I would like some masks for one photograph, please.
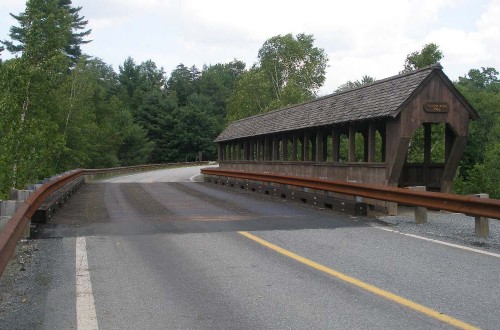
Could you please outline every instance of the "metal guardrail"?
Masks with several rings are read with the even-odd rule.
[[[11,257],[15,250],[16,243],[20,239],[25,228],[31,218],[46,198],[68,183],[85,175],[106,174],[142,171],[152,170],[164,168],[172,166],[185,165],[208,164],[208,162],[198,162],[184,163],[178,163],[156,164],[100,169],[77,169],[55,178],[43,184],[31,194],[27,200],[21,205],[0,233],[0,277],[5,269]]]
[[[201,174],[229,177],[296,186],[339,193],[349,195],[356,196],[408,205],[425,207],[430,209],[434,209],[460,213],[473,216],[500,219],[500,200],[490,199],[483,199],[471,196],[465,196],[433,192],[415,191],[401,188],[337,181],[319,179],[313,178],[257,173],[234,171],[230,170],[208,169],[203,169]]]
[[[9,260],[15,249],[16,244],[22,235],[24,229],[35,212],[45,199],[64,185],[80,177],[85,174],[85,170],[75,170],[44,184],[35,191],[18,209],[0,233],[0,274],[2,274]]]

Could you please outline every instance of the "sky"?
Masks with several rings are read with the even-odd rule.
[[[231,62],[234,58],[243,61],[249,67],[258,60],[258,51],[266,40],[277,35],[305,33],[314,35],[315,46],[323,49],[329,58],[325,82],[318,94],[325,95],[334,92],[338,86],[349,80],[354,81],[366,75],[381,79],[398,74],[402,70],[407,55],[432,42],[438,44],[444,56],[441,62],[445,72],[453,81],[464,75],[472,68],[493,67],[500,71],[500,0],[319,0],[162,0],[73,0],[73,6],[82,6],[80,14],[89,20],[88,27],[92,29],[92,42],[82,47],[85,53],[102,59],[117,69],[129,55],[137,64],[150,59],[165,70],[168,75],[181,63],[189,67],[195,65],[200,69],[205,65]],[[16,24],[8,13],[20,14],[26,6],[23,0],[0,0],[0,40],[8,39],[9,27]],[[10,56],[5,50],[1,58],[6,59]]]

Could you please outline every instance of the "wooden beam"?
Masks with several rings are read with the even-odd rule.
[[[430,176],[429,178],[430,172],[429,168],[432,160],[431,158],[432,134],[432,124],[430,123],[425,123],[423,124],[424,128],[424,164],[423,175],[424,185],[427,186],[427,185],[430,181]]]
[[[445,160],[447,161],[449,158],[451,154],[451,150],[456,136],[454,132],[447,123],[446,125],[445,123],[446,128],[445,129]]]
[[[466,145],[467,137],[461,136],[456,136],[454,139],[453,144],[451,148],[449,157],[446,161],[445,166],[441,180],[441,192],[447,193],[451,193],[453,180],[455,176],[458,166]]]
[[[316,134],[315,145],[315,156],[316,156],[314,160],[317,162],[321,162],[324,161],[323,148],[323,131],[320,129],[318,129]]]
[[[322,149],[323,155],[323,161],[327,161],[328,159],[328,136],[327,132],[323,132],[323,142],[322,140],[323,147],[323,151]]]
[[[386,161],[386,155],[387,141],[387,137],[386,133],[387,131],[385,125],[383,127],[379,129],[380,134],[381,138],[381,161],[384,162]]]

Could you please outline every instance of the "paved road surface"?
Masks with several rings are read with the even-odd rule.
[[[475,326],[486,329],[498,329],[500,322],[500,254],[488,255],[443,245],[382,230],[377,223],[234,189],[188,181],[199,169],[182,169],[136,175],[85,185],[51,222],[38,230],[32,260],[13,286],[13,294],[0,303],[0,328],[87,329],[98,327],[102,329],[346,329],[434,329]]]

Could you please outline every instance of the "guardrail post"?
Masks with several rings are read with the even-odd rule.
[[[0,201],[0,230],[2,230],[9,221],[14,214],[18,208],[22,203],[23,202],[18,201],[9,200],[5,201]]]
[[[478,238],[487,238],[489,235],[489,218],[483,217],[475,217],[475,237]],[[484,193],[480,193],[480,194],[473,195],[480,198],[489,198],[489,194]]]
[[[15,211],[21,204],[21,203],[28,199],[33,190],[20,190],[14,189],[12,190],[11,191],[11,198],[17,203],[15,207]],[[27,224],[24,231],[23,236],[25,238],[29,238],[30,236],[31,219],[30,219]],[[9,216],[13,216],[13,214]]]
[[[398,204],[394,202],[386,202],[386,206],[387,214],[390,216],[397,216],[398,214]]]
[[[417,224],[422,224],[427,223],[427,208],[418,206],[414,207],[415,220]],[[413,186],[408,188],[411,190],[416,191],[426,191],[426,187],[424,186]]]
[[[9,216],[0,216],[0,231],[3,230],[3,229],[7,224],[10,220],[12,218]]]

